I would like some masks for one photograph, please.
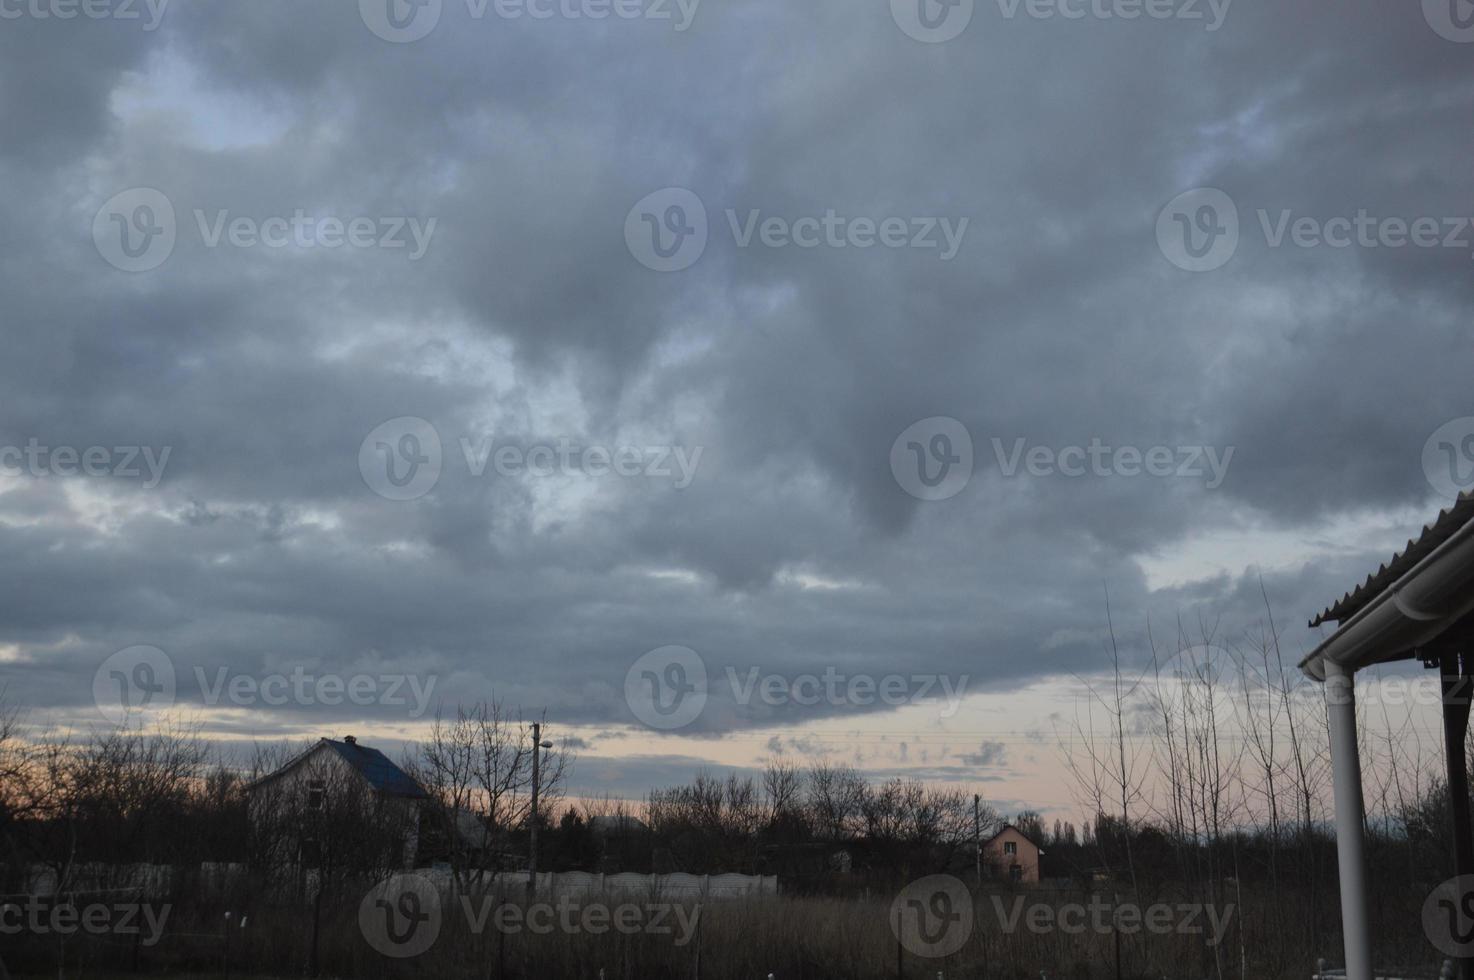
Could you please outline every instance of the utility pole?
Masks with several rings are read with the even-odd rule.
[[[541,737],[541,723],[535,722],[532,725],[533,745],[531,798],[530,838],[529,843],[529,870],[528,889],[530,895],[536,893],[538,850],[538,809],[540,785],[540,749],[554,747],[550,741],[544,742]]]
[[[974,794],[974,838],[976,875],[978,888],[981,889],[982,881],[982,864],[980,830],[980,794]]]

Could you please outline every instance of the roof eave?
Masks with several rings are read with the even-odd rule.
[[[1324,681],[1327,661],[1352,671],[1374,664],[1408,658],[1474,609],[1474,520],[1464,525],[1417,564],[1363,606],[1299,664],[1303,672],[1317,681]]]
[[[245,790],[248,794],[255,791],[262,786],[283,776],[293,769],[329,740],[325,738],[319,738],[319,740],[298,753],[277,769],[254,780],[246,785]]]

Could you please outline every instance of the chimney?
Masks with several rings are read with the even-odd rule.
[[[343,738],[344,743],[348,745],[356,745],[357,741],[356,737],[352,735],[345,735]]]

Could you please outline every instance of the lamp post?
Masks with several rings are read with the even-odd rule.
[[[981,890],[982,878],[982,859],[980,829],[980,794],[975,794],[973,804],[975,865],[975,869],[978,889]]]
[[[536,886],[538,847],[538,809],[540,785],[540,753],[543,748],[550,749],[554,746],[550,741],[543,741],[541,737],[541,723],[533,722],[532,727],[533,742],[529,858],[529,873],[528,888],[529,894],[535,894]]]

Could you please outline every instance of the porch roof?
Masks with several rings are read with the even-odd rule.
[[[1310,622],[1312,627],[1335,621],[1340,627],[1299,664],[1314,679],[1324,681],[1326,662],[1332,662],[1353,672],[1369,665],[1414,657],[1474,611],[1474,493],[1466,492],[1388,563]]]
[[[1447,540],[1474,517],[1474,493],[1464,492],[1453,506],[1441,512],[1433,523],[1425,525],[1418,539],[1409,539],[1405,547],[1359,585],[1345,594],[1310,621],[1309,626],[1314,629],[1327,622],[1341,623],[1353,616],[1400,577]]]

